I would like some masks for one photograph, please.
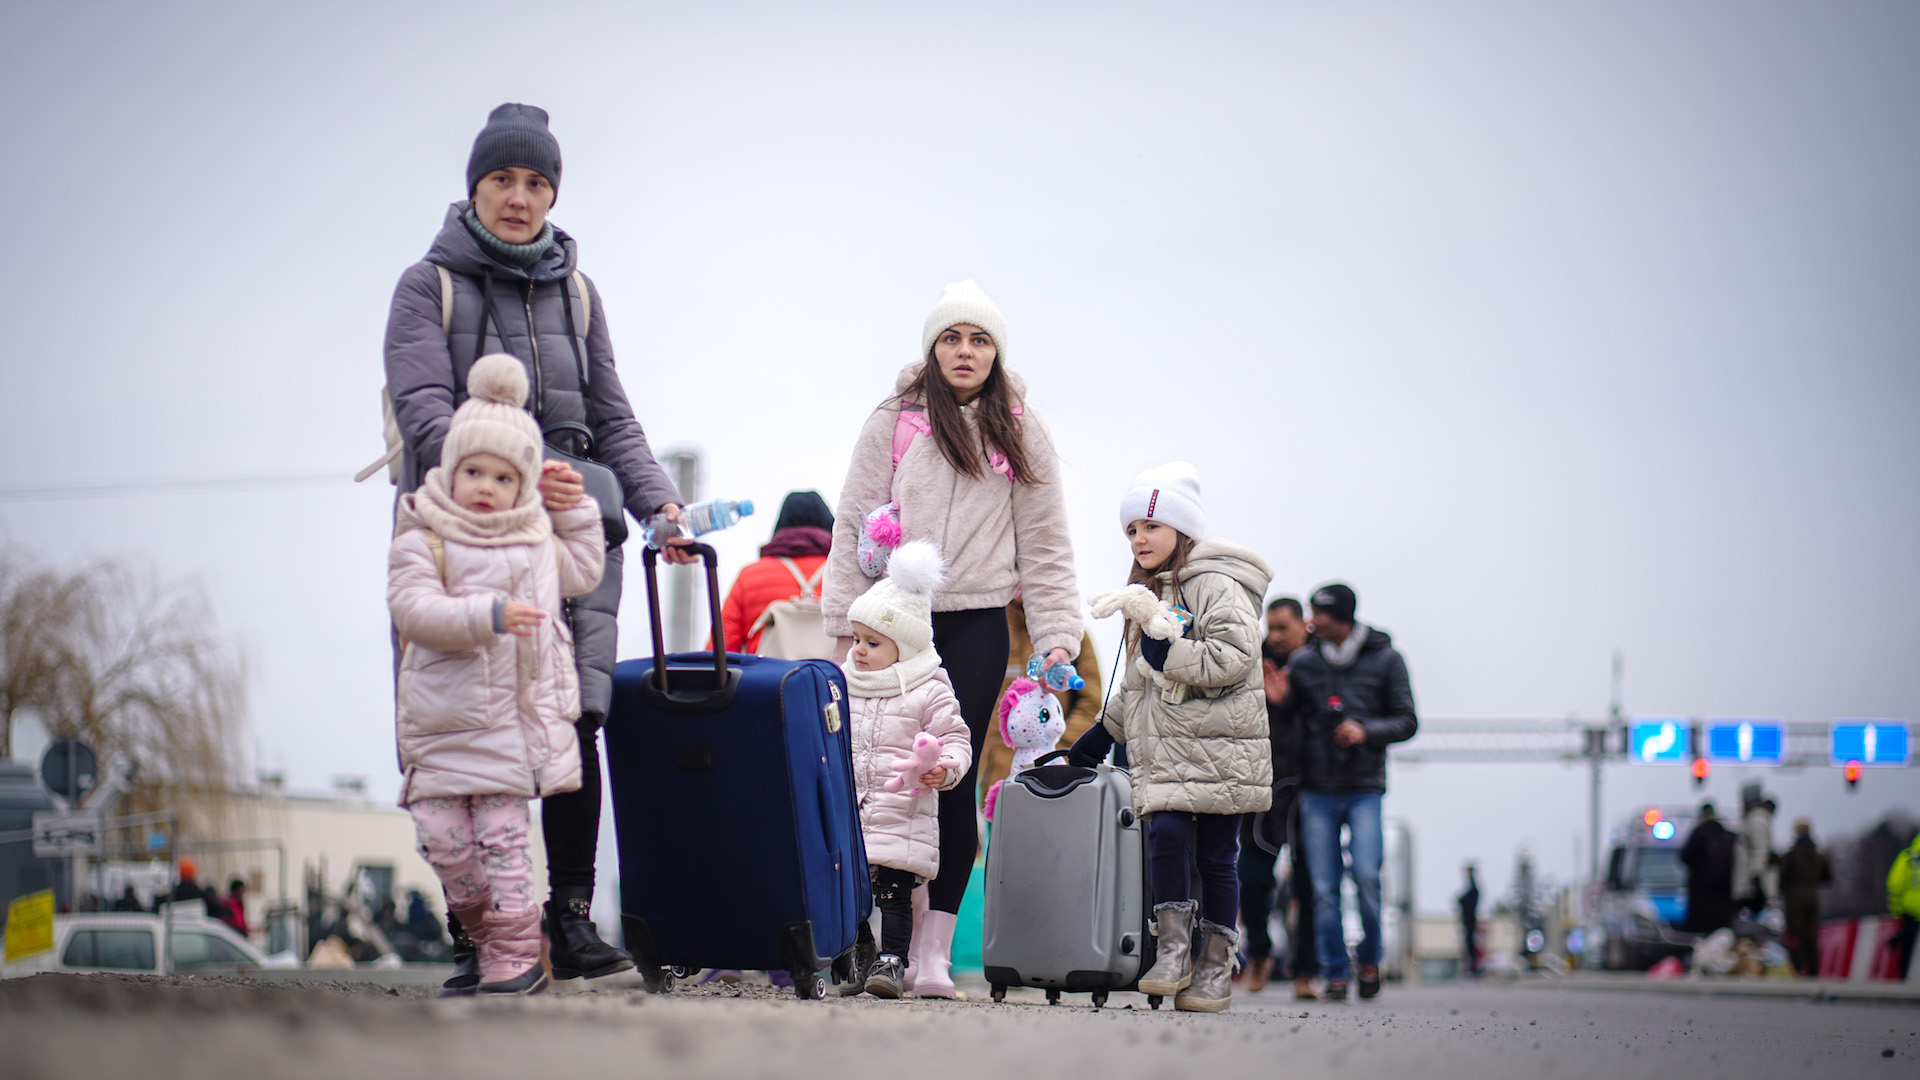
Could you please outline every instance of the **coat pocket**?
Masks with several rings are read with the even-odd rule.
[[[398,694],[402,705],[399,727],[402,736],[474,730],[488,726],[487,706],[490,690],[485,650],[475,649],[454,653],[441,653],[412,646],[414,662],[403,666]]]

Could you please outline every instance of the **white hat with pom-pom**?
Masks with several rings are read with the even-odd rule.
[[[480,357],[469,370],[466,382],[468,397],[456,410],[443,445],[441,466],[450,476],[464,458],[479,453],[491,453],[507,461],[520,472],[521,486],[517,505],[525,505],[538,497],[537,483],[543,440],[537,421],[524,407],[530,390],[525,365],[517,358],[502,352]]]
[[[902,661],[910,659],[933,645],[931,600],[933,595],[945,579],[944,560],[935,545],[925,540],[912,540],[894,549],[886,564],[886,576],[853,601],[848,612],[849,621],[860,623],[896,642]]]

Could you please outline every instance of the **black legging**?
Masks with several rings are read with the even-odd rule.
[[[587,715],[576,721],[581,760],[581,782],[578,790],[544,797],[542,801],[542,831],[547,851],[549,888],[552,893],[567,887],[593,889],[602,797],[598,744],[599,716]]]
[[[980,761],[988,731],[994,719],[998,694],[1006,673],[1010,641],[1005,608],[992,608],[933,613],[934,643],[952,683],[972,740],[972,761],[960,784],[938,795],[940,866],[938,875],[928,884],[930,909],[957,914],[978,852],[977,785]]]

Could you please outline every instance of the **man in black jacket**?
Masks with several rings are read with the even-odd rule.
[[[1702,803],[1699,809],[1699,821],[1682,846],[1679,859],[1688,869],[1686,930],[1703,935],[1730,925],[1736,910],[1733,898],[1733,868],[1737,839],[1719,820],[1714,805],[1711,801]]]
[[[1351,966],[1344,938],[1340,891],[1344,871],[1339,830],[1349,829],[1347,855],[1356,889],[1363,937],[1357,953],[1360,997],[1369,999],[1379,993],[1382,946],[1380,927],[1380,873],[1385,850],[1380,805],[1385,788],[1387,746],[1413,737],[1418,725],[1406,664],[1386,632],[1357,622],[1357,597],[1352,587],[1336,582],[1315,590],[1310,603],[1316,644],[1295,653],[1288,664],[1289,691],[1286,706],[1295,733],[1295,748],[1301,771],[1300,830],[1312,877],[1317,952],[1325,975],[1327,1000],[1345,1000]]]
[[[1310,631],[1299,600],[1286,595],[1269,602],[1266,611],[1268,633],[1261,649],[1273,768],[1274,800],[1270,810],[1243,816],[1239,862],[1241,914],[1248,954],[1248,988],[1251,993],[1263,989],[1271,973],[1272,942],[1268,927],[1276,900],[1275,866],[1280,848],[1286,846],[1290,854],[1289,886],[1297,914],[1287,924],[1296,1000],[1313,1000],[1312,980],[1319,968],[1314,947],[1310,879],[1295,827],[1299,775],[1292,728],[1283,703],[1287,694],[1286,663],[1292,654],[1308,644]]]

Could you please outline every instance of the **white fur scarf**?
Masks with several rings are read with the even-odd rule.
[[[862,671],[854,668],[850,659],[843,667],[850,695],[857,697],[879,698],[903,695],[933,676],[940,666],[941,658],[935,649],[927,647],[912,657],[876,671]]]
[[[412,495],[414,511],[425,525],[446,540],[481,547],[497,547],[544,542],[552,536],[552,522],[542,501],[538,498],[504,511],[476,512],[460,507],[454,500],[446,484],[444,469],[436,466],[427,473],[420,488]]]

